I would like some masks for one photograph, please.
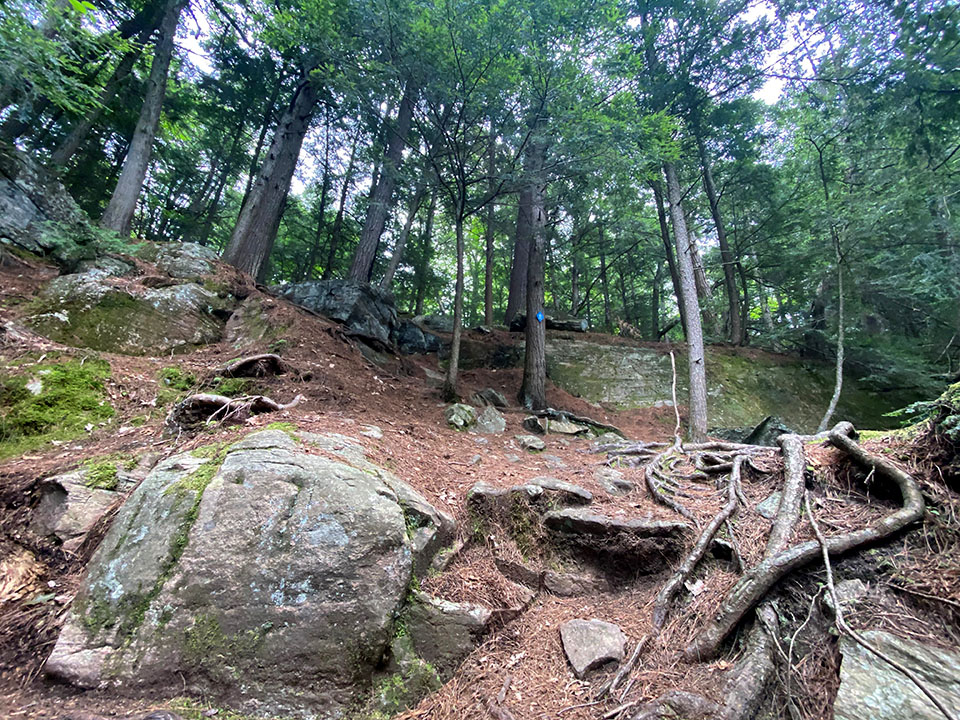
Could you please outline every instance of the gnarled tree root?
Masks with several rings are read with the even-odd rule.
[[[716,657],[721,645],[744,617],[773,586],[790,572],[813,562],[821,555],[820,543],[814,540],[792,546],[766,558],[747,572],[726,595],[716,616],[684,650],[685,657],[691,662]],[[833,555],[840,554],[884,539],[922,518],[925,506],[919,487],[910,475],[885,459],[866,452],[852,439],[853,427],[848,423],[841,423],[830,432],[829,439],[831,444],[847,453],[856,463],[894,481],[900,489],[903,501],[900,509],[859,530],[826,539],[827,551]]]
[[[190,396],[177,403],[166,418],[166,424],[172,429],[180,429],[196,425],[202,422],[209,423],[216,421],[240,421],[252,415],[285,410],[293,407],[305,399],[303,395],[297,395],[290,403],[282,404],[266,396],[248,396],[235,398],[207,393],[199,393]]]
[[[230,361],[216,370],[216,374],[223,377],[235,378],[246,377],[261,377],[285,374],[293,369],[276,354],[260,354]]]

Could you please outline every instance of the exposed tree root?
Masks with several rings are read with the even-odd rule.
[[[216,370],[216,374],[225,377],[235,378],[240,377],[261,377],[284,374],[293,370],[290,366],[276,354],[261,354],[232,360]]]
[[[771,528],[765,552],[765,558],[769,558],[787,547],[800,517],[801,507],[804,491],[804,477],[805,459],[802,440],[796,435],[782,435],[778,439],[784,458],[784,485],[774,522]]]
[[[207,393],[199,393],[190,396],[177,403],[166,418],[166,425],[172,429],[179,430],[193,426],[202,422],[209,423],[216,421],[223,422],[231,421],[239,422],[252,415],[285,410],[293,407],[306,399],[301,395],[297,395],[290,403],[282,404],[268,397],[262,396],[248,396],[235,398]]]
[[[714,658],[724,641],[744,617],[775,584],[789,573],[814,561],[820,556],[820,544],[816,541],[810,541],[786,548],[763,560],[747,572],[726,595],[714,619],[683,652],[689,661]],[[894,481],[901,491],[903,503],[901,508],[864,528],[827,539],[826,544],[829,554],[840,554],[884,539],[923,518],[924,502],[918,486],[911,476],[885,459],[866,452],[852,438],[854,431],[850,423],[841,423],[832,430],[829,437],[831,443],[848,454],[856,463]]]
[[[735,511],[738,505],[737,487],[739,483],[744,456],[739,455],[732,461],[732,472],[728,484],[728,500],[726,504],[703,531],[693,548],[684,561],[663,587],[656,598],[653,611],[653,628],[658,631],[663,627],[674,599],[710,546],[716,533]]]
[[[718,717],[724,720],[748,720],[754,717],[767,689],[775,677],[775,666],[773,658],[774,641],[764,626],[776,624],[778,618],[772,603],[765,602],[757,609],[758,616],[762,621],[755,624],[749,633],[744,654],[726,676],[726,704]]]
[[[662,717],[681,717],[687,720],[715,720],[721,711],[721,707],[699,695],[678,691],[672,691],[655,700],[640,706],[637,713],[633,715],[632,720],[655,720]]]

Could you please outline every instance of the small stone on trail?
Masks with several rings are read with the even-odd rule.
[[[534,451],[541,451],[545,449],[546,445],[544,441],[532,435],[518,435],[514,437],[523,449]]]
[[[363,425],[359,434],[363,436],[378,440],[383,438],[382,430],[378,427],[373,425]]]
[[[623,660],[626,637],[620,628],[614,624],[595,619],[588,620],[574,619],[563,624],[560,629],[563,648],[576,676],[581,679],[591,670],[612,661]]]
[[[776,516],[779,506],[781,497],[781,493],[779,491],[773,493],[760,503],[756,507],[757,512],[763,517],[767,519],[772,519]]]
[[[459,430],[465,429],[474,424],[477,420],[477,415],[476,411],[472,406],[461,403],[457,403],[447,407],[444,413],[445,420],[453,428]]]
[[[612,495],[622,495],[627,494],[635,489],[635,485],[630,481],[625,479],[622,472],[606,466],[596,467],[593,474],[595,480],[602,485],[607,492]]]
[[[503,433],[506,429],[506,421],[501,413],[494,406],[486,406],[476,420],[475,431],[487,434],[498,434]]]

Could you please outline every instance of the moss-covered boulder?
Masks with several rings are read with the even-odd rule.
[[[230,447],[176,456],[160,463],[126,502],[90,564],[89,571],[46,668],[53,675],[83,687],[112,686],[127,692],[142,692],[144,688],[199,693],[256,714],[339,717],[345,707],[362,700],[394,633],[394,619],[408,593],[412,574],[412,542],[408,519],[397,493],[375,474],[318,455],[291,431],[274,429],[254,433]]]
[[[161,354],[189,350],[201,345],[218,342],[223,335],[225,322],[236,302],[231,298],[224,298],[194,282],[153,289],[135,287],[128,283],[114,281],[104,273],[94,270],[55,278],[40,294],[35,305],[35,312],[26,320],[29,326],[50,339],[73,346],[131,355]]]
[[[79,359],[59,356],[55,353],[44,357],[39,362],[26,359],[0,370],[0,459],[16,455],[54,441],[61,442],[71,440],[109,422],[115,414],[105,387],[111,371],[109,363],[95,358]]]

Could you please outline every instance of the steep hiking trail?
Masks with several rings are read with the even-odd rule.
[[[953,426],[960,406],[954,390],[930,408],[930,419],[908,430],[860,435],[845,421],[821,437],[782,432],[770,446],[719,438],[697,445],[682,443],[668,346],[564,331],[548,332],[548,404],[560,412],[531,417],[515,400],[521,379],[517,336],[501,329],[465,331],[460,406],[441,402],[444,331],[367,310],[361,319],[352,312],[378,298],[339,287],[351,310],[335,321],[302,298],[265,290],[194,247],[150,246],[136,257],[101,258],[73,275],[60,275],[34,258],[9,256],[0,267],[2,364],[0,407],[0,715],[13,718],[136,718],[167,710],[182,717],[508,718],[853,718],[869,697],[878,717],[957,717],[960,706],[960,525]],[[714,347],[722,367],[716,400],[728,436],[775,413],[807,431],[810,402],[830,389],[788,357]],[[842,416],[868,422],[896,401],[872,397]],[[756,390],[772,377],[792,378],[788,397]]]

